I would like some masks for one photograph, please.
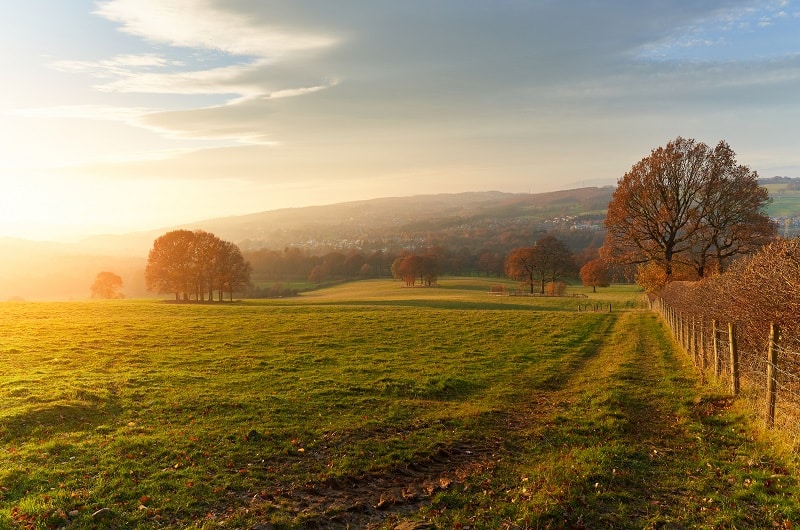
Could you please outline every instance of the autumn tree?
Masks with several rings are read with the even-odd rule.
[[[191,268],[194,284],[195,299],[203,301],[207,292],[209,301],[213,300],[213,292],[217,286],[215,282],[217,279],[217,268],[221,265],[216,262],[220,256],[220,248],[222,241],[215,235],[205,231],[197,230],[193,234],[193,252]]]
[[[487,277],[491,275],[501,276],[504,270],[504,262],[502,254],[486,250],[480,253],[477,259],[478,263],[477,266],[479,272],[484,272]]]
[[[438,279],[439,271],[439,263],[437,257],[432,254],[423,255],[415,254],[410,254],[404,257],[398,258],[393,262],[391,269],[394,278],[403,280],[407,286],[414,286],[419,278],[421,285],[431,286],[435,284]]]
[[[652,150],[651,154],[634,165],[620,180],[609,205],[605,223],[606,237],[602,252],[605,258],[615,263],[640,264],[654,262],[663,269],[667,279],[671,279],[676,264],[692,265],[701,278],[712,264],[721,270],[734,255],[751,252],[775,235],[775,226],[761,211],[768,201],[767,191],[757,185],[757,174],[746,166],[738,165],[728,144],[722,141],[713,149],[703,143],[679,137],[662,147]]]
[[[358,276],[364,264],[366,264],[366,260],[362,254],[357,252],[350,252],[345,259],[343,265],[344,271],[346,278],[354,278]]]
[[[511,251],[507,257],[504,264],[504,269],[507,276],[517,281],[529,284],[530,288],[530,293],[534,294],[534,286],[537,282],[536,275],[536,270],[534,262],[534,251],[533,247],[520,247]]]
[[[329,274],[329,265],[326,261],[318,265],[315,265],[310,272],[308,280],[318,285],[324,282],[327,278]]]
[[[545,286],[548,281],[554,283],[561,279],[571,272],[573,268],[573,261],[572,254],[563,242],[554,236],[546,236],[537,241],[533,247],[522,247],[512,250],[506,259],[504,269],[507,275],[511,278],[529,284],[531,295],[534,291],[534,285],[539,284],[540,288],[540,294],[545,294]]]
[[[359,275],[366,278],[369,277],[373,276],[373,266],[368,263],[364,263],[361,267],[359,271]]]
[[[436,285],[440,271],[440,259],[438,255],[433,254],[422,255],[422,264],[420,274],[421,281],[424,285],[429,286]]]
[[[91,297],[94,299],[113,299],[122,298],[123,296],[119,291],[123,286],[123,281],[120,276],[112,272],[105,271],[97,274],[94,282],[91,288]]]
[[[605,261],[600,258],[596,258],[591,260],[581,267],[579,274],[580,277],[584,286],[592,287],[594,293],[597,287],[608,287],[610,284],[610,271]]]
[[[699,277],[704,277],[710,271],[724,271],[735,256],[754,253],[777,236],[777,224],[763,213],[763,209],[770,199],[767,189],[758,185],[757,173],[744,166],[736,164],[735,154],[726,143],[720,142],[714,150],[712,160],[712,172],[703,194],[703,219],[697,231],[692,235],[691,264]]]
[[[147,290],[162,293],[174,293],[176,300],[188,300],[190,295],[194,290],[194,278],[192,272],[194,260],[194,244],[195,236],[193,232],[188,230],[175,230],[158,237],[149,253],[145,271],[145,281]]]
[[[176,300],[188,300],[192,295],[199,301],[207,300],[212,301],[216,290],[221,301],[225,293],[231,293],[242,290],[249,284],[251,267],[244,259],[238,247],[232,243],[222,240],[210,233],[203,231],[176,230],[167,233],[156,239],[150,252],[145,270],[146,289],[162,293],[174,293]]]
[[[224,293],[229,293],[229,298],[232,302],[234,292],[243,292],[250,284],[250,276],[252,269],[250,263],[245,260],[238,246],[228,241],[220,240],[216,247],[216,252],[213,258],[213,284],[209,284],[209,288],[214,285],[219,293],[219,301],[223,301]],[[209,300],[213,299],[209,293]]]

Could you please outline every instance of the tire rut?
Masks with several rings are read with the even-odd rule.
[[[515,445],[541,427],[541,416],[549,414],[562,404],[563,395],[576,379],[593,377],[597,356],[604,345],[602,337],[614,327],[618,316],[613,316],[599,329],[594,337],[566,359],[560,371],[530,390],[526,398],[515,404],[514,408],[487,412],[485,418],[497,435],[490,439],[457,443],[439,448],[429,456],[378,471],[282,486],[257,493],[244,494],[240,500],[251,512],[292,514],[301,528],[382,528],[391,524],[393,528],[407,530],[430,528],[426,523],[409,519],[431,501],[437,492],[465,487],[471,477],[490,474],[509,456],[509,444]]]
[[[463,444],[439,448],[435,453],[423,459],[381,471],[365,473],[360,475],[331,478],[321,481],[287,486],[253,495],[247,495],[247,503],[250,509],[260,511],[272,509],[284,513],[294,513],[304,528],[370,528],[381,524],[388,519],[416,512],[439,491],[460,487],[470,476],[489,471],[493,468],[502,449],[500,442],[483,446]]]

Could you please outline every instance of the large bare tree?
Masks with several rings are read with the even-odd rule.
[[[605,224],[607,233],[602,253],[607,260],[617,263],[638,264],[654,262],[663,268],[668,278],[672,277],[676,264],[691,266],[700,278],[713,268],[721,271],[734,255],[753,252],[776,234],[776,227],[762,211],[769,199],[766,190],[758,186],[757,173],[736,162],[735,154],[723,140],[713,149],[704,143],[679,137],[665,146],[652,150],[651,154],[634,165],[620,180],[609,205]]]

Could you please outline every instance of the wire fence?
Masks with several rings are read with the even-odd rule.
[[[691,359],[704,380],[713,378],[733,394],[746,401],[752,410],[762,417],[766,427],[780,430],[794,446],[800,445],[800,336],[785,334],[776,323],[754,325],[753,321],[741,322],[721,322],[696,309],[691,311],[660,297],[652,300],[651,307],[662,315],[674,337]]]

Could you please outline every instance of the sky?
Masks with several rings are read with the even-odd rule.
[[[147,230],[211,218],[380,197],[490,190],[533,193],[616,183],[633,164],[679,135],[713,145],[725,139],[737,154],[737,160],[766,177],[800,175],[800,0],[729,1],[707,0],[482,0],[290,0],[30,0],[0,3],[0,236],[45,240],[71,240],[93,234]]]

